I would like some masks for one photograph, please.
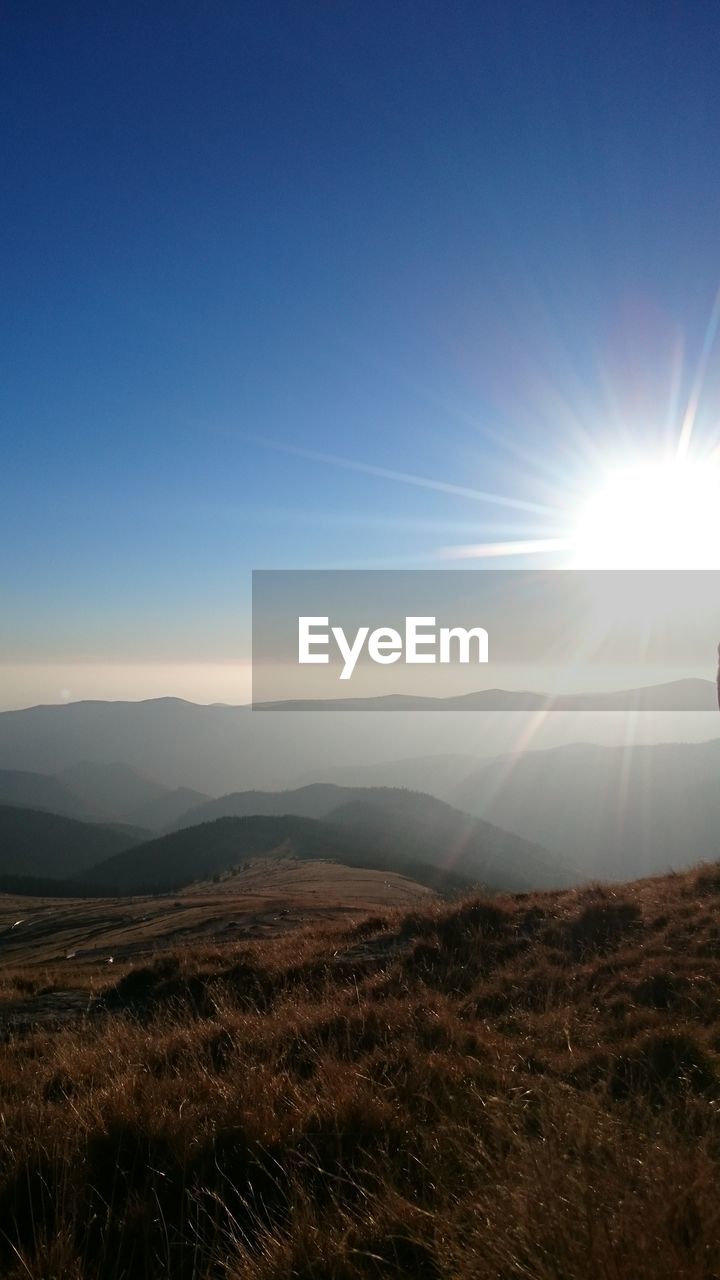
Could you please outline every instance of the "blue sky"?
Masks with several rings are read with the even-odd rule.
[[[2,452],[0,661],[8,664],[229,662],[245,655],[252,567],[428,566],[447,545],[533,537],[563,525],[574,495],[592,484],[598,458],[658,447],[675,431],[695,375],[720,278],[720,82],[717,75],[720,11],[714,3],[364,3],[18,3],[6,5],[2,58]],[[711,440],[718,420],[716,361],[705,368],[696,432]],[[553,509],[549,515],[483,501],[482,492]],[[390,471],[440,483],[439,488],[400,482]]]

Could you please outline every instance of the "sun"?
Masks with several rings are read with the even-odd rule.
[[[636,463],[609,473],[596,491],[581,505],[572,537],[572,567],[583,569],[720,569],[720,464],[716,461],[691,462],[674,460]]]

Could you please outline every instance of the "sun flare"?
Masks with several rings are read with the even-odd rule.
[[[673,461],[636,464],[609,474],[597,490],[580,508],[572,540],[573,567],[584,569],[720,569],[720,465],[716,462]]]

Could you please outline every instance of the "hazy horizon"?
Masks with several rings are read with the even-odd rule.
[[[250,664],[218,666],[191,665],[179,667],[159,663],[150,666],[91,664],[46,665],[0,668],[0,711],[29,709],[35,706],[67,705],[84,701],[120,701],[137,702],[173,698],[201,705],[253,706]],[[411,681],[404,692],[409,695],[443,698],[472,691],[503,689],[543,694],[548,692],[549,682],[536,679],[544,673],[527,668],[504,669],[498,673],[499,680],[473,679],[459,672],[443,691],[429,689],[421,677]],[[698,680],[713,686],[708,673],[698,669],[688,672],[684,669],[655,667],[642,683],[622,680],[622,672],[607,667],[594,683],[583,681],[582,675],[577,675],[565,691],[574,693],[621,692],[634,689],[651,689],[668,684]],[[373,687],[361,683],[352,690],[337,688],[336,698],[374,696]],[[285,698],[293,701],[293,679],[289,671]],[[694,714],[689,708],[671,714]]]

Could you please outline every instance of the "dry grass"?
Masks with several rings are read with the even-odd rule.
[[[429,889],[398,874],[365,868],[352,868],[328,861],[301,860],[281,855],[247,860],[237,869],[173,893],[116,898],[34,898],[0,894],[0,945],[3,964],[33,971],[63,962],[68,952],[89,966],[125,959],[167,947],[208,945],[211,941],[270,936],[301,925],[336,918],[359,917],[362,913],[393,905],[406,910],[432,896]]]
[[[57,1031],[37,1030],[9,1040],[0,1051],[0,1227],[0,1272],[10,1280],[130,1280],[171,1276],[180,1280],[348,1280],[373,1276],[492,1280],[709,1280],[720,1275],[720,1025],[720,873],[716,867],[622,887],[428,906],[410,915],[381,914],[353,928],[329,924],[243,947],[188,949],[114,976],[101,1012]]]

